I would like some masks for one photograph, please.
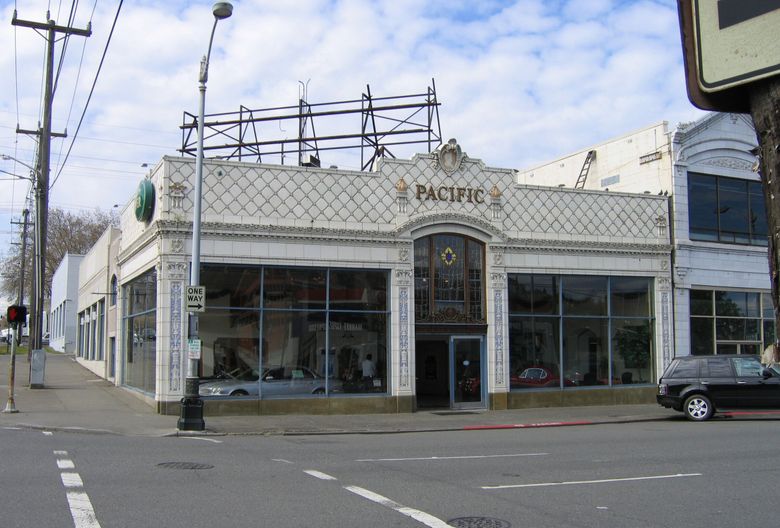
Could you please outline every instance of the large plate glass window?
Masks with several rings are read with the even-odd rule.
[[[690,303],[690,325],[691,355],[705,355],[730,353],[749,354],[760,354],[763,349],[775,340],[775,323],[772,303],[769,293],[743,291],[691,290],[689,295]]]
[[[508,274],[509,308],[510,389],[556,389],[585,386],[610,386],[653,382],[653,336],[654,330],[652,280],[644,277],[566,276],[520,274]]]
[[[206,311],[199,317],[202,352],[200,377],[202,395],[259,398],[320,397],[329,395],[388,392],[388,275],[386,271],[371,270],[204,265],[200,278],[206,289]]]
[[[128,386],[136,388],[144,392],[154,394],[156,387],[156,312],[157,278],[156,270],[152,270],[124,285],[125,312],[124,325],[125,329],[124,382]]]

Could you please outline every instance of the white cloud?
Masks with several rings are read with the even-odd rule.
[[[310,103],[360,98],[368,83],[375,96],[423,93],[435,77],[444,139],[456,136],[470,156],[483,159],[489,165],[521,168],[664,119],[674,123],[701,114],[688,103],[685,91],[675,2],[640,0],[501,1],[443,0],[304,0],[236,0],[233,16],[217,24],[207,92],[207,113],[237,111],[240,104],[253,109],[297,104],[301,82],[307,83]],[[177,155],[183,111],[196,113],[198,63],[206,48],[213,21],[210,1],[147,1],[125,2],[90,106],[69,161],[52,191],[51,204],[72,208],[105,208],[128,201],[147,168],[165,154]],[[44,40],[30,29],[10,26],[15,2],[0,0],[0,71],[6,72],[0,79],[0,150],[31,163],[36,147],[30,138],[15,135],[17,117],[22,128],[34,128],[39,118]],[[55,101],[55,129],[74,133],[116,12],[116,3],[99,2],[92,20],[93,36],[71,38]],[[20,213],[25,185],[10,182],[0,181],[0,223]],[[48,2],[33,0],[18,5],[20,19],[42,21]],[[290,122],[274,133],[294,137],[297,124]],[[90,13],[85,9],[77,14],[75,26],[85,27]],[[53,141],[54,153],[64,152],[71,139]],[[82,46],[86,41],[86,51],[74,97]],[[349,132],[360,131],[358,118],[348,121]],[[62,24],[67,14],[52,14]],[[13,166],[2,161],[0,169],[11,170]]]

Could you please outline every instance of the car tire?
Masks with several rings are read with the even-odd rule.
[[[234,391],[229,395],[234,396],[248,396],[248,392],[244,390],[237,390],[235,391]]]
[[[711,401],[708,397],[701,394],[695,394],[686,398],[685,402],[683,406],[683,411],[687,419],[694,421],[704,421],[712,417],[714,412],[714,408]]]
[[[325,393],[325,389],[321,387],[315,389],[312,394],[317,395],[324,395]]]

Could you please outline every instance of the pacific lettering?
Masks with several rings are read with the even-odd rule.
[[[480,204],[484,203],[485,190],[480,188],[445,186],[435,187],[431,184],[426,185],[422,184],[415,184],[415,197],[419,200],[446,201],[464,203],[462,202]]]

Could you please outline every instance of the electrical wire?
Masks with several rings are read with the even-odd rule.
[[[58,170],[57,174],[51,183],[50,190],[56,184],[69,157],[74,145],[88,108],[107,53],[116,25],[122,6],[124,0],[120,0],[115,17],[102,54],[100,62],[82,113],[79,122],[72,138],[67,152],[63,161]]]
[[[74,84],[73,92],[66,121],[66,126],[70,121],[75,102],[77,92],[85,54],[87,39],[82,39],[83,43],[82,50],[76,77]],[[59,166],[59,162],[62,156],[62,150],[64,146],[64,142],[60,142],[60,149],[57,155],[57,163]],[[94,14],[97,3],[97,0],[95,0],[89,21],[91,26],[92,18]],[[63,58],[64,56],[64,47],[63,49]]]

